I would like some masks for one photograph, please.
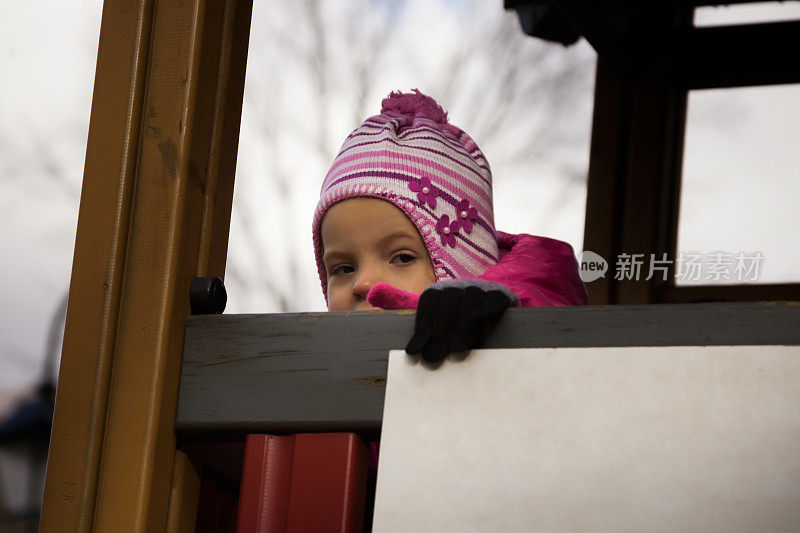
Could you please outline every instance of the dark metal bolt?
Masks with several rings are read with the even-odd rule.
[[[210,276],[208,277],[197,277],[193,279],[190,288],[190,303],[192,315],[215,314],[220,314],[224,311],[227,301],[227,293],[223,282],[218,276]]]

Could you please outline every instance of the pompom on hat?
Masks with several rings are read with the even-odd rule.
[[[327,275],[323,260],[323,244],[321,240],[321,223],[327,210],[336,203],[355,197],[375,197],[389,202],[401,209],[417,227],[430,255],[437,281],[476,277],[498,262],[498,250],[493,211],[491,170],[487,161],[475,142],[465,132],[448,122],[447,114],[435,100],[415,89],[412,93],[391,92],[382,102],[381,114],[370,117],[347,137],[323,181],[320,199],[313,218],[313,238],[316,260],[323,291],[327,300]]]

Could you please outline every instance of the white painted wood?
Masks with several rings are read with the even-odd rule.
[[[550,531],[679,532],[800,531],[800,346],[564,348],[475,350],[462,362],[446,361],[438,370],[427,369],[398,350],[390,353],[374,523],[374,532]]]

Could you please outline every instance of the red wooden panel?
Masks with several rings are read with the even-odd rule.
[[[357,435],[349,433],[301,434],[287,436],[247,435],[240,493],[237,532],[244,533],[326,531],[352,532],[361,531],[363,527],[367,469],[367,454],[365,446]]]

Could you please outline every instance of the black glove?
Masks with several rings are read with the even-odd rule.
[[[406,348],[406,352],[413,355],[418,353],[427,362],[436,363],[442,361],[448,353],[463,351],[480,347],[493,331],[504,311],[508,308],[517,304],[518,298],[511,290],[499,284],[474,280],[454,280],[434,284],[421,294],[417,309],[414,333]]]

